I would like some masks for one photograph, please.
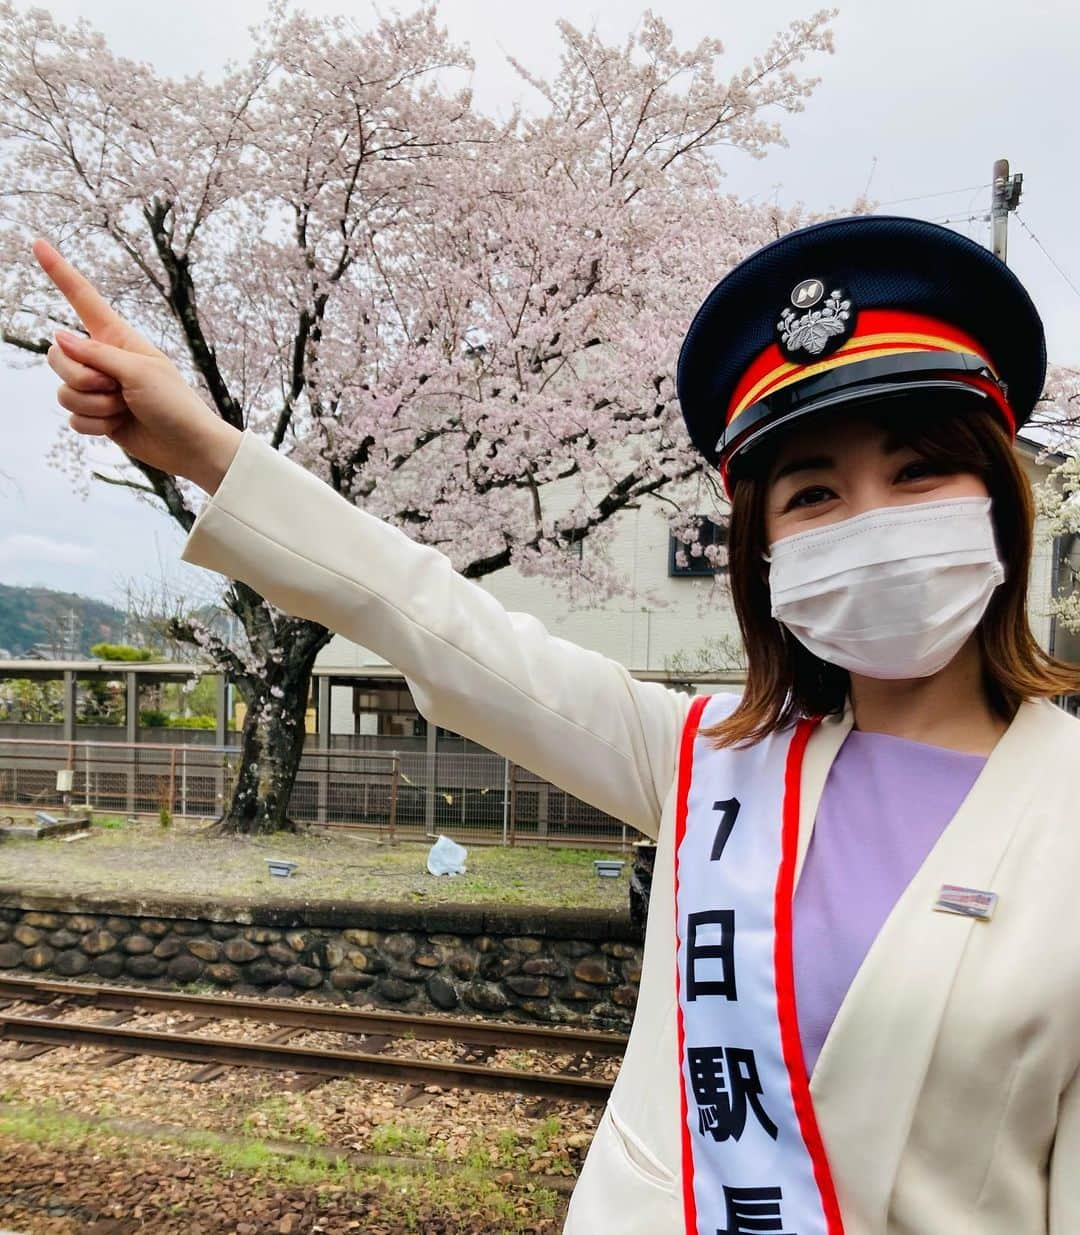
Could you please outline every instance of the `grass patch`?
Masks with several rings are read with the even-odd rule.
[[[403,1230],[412,1233],[422,1231],[434,1211],[469,1219],[498,1223],[503,1235],[520,1235],[535,1231],[538,1220],[551,1220],[559,1210],[560,1199],[553,1190],[536,1187],[523,1194],[493,1183],[487,1171],[464,1166],[450,1174],[434,1170],[405,1173],[377,1166],[367,1177],[379,1179],[395,1192],[395,1201],[401,1203],[401,1210],[394,1215]]]
[[[538,1152],[542,1154],[548,1152],[552,1141],[562,1130],[561,1120],[554,1116],[550,1116],[541,1121],[536,1128],[533,1135],[534,1144]]]
[[[376,1154],[385,1155],[415,1155],[426,1149],[430,1141],[430,1135],[422,1129],[411,1125],[384,1124],[373,1129],[371,1135],[371,1151]]]
[[[197,980],[179,984],[177,990],[181,993],[197,996],[215,996],[220,993],[220,987],[206,980]]]
[[[282,898],[480,903],[624,909],[628,902],[629,863],[620,878],[600,879],[594,873],[593,860],[615,853],[589,849],[468,846],[467,873],[453,878],[435,878],[426,872],[427,844],[411,842],[377,847],[355,836],[284,833],[251,837],[211,837],[188,821],[178,820],[164,830],[153,817],[130,823],[121,815],[99,815],[89,837],[72,846],[52,840],[9,838],[4,847],[4,882],[29,890],[68,892],[73,886],[94,894],[133,896],[189,896],[203,900],[236,896],[270,902]],[[299,867],[289,879],[274,878],[267,872],[267,856],[295,861]]]
[[[518,1135],[513,1129],[499,1129],[492,1134],[474,1134],[461,1158],[463,1165],[472,1169],[527,1169],[529,1164],[527,1152],[522,1145]]]
[[[95,815],[92,820],[92,826],[108,830],[121,830],[129,826],[125,817],[113,815]]]
[[[323,1145],[327,1139],[325,1131],[316,1124],[303,1118],[303,1111],[286,1095],[273,1095],[260,1102],[241,1122],[242,1131],[253,1135],[270,1134],[277,1138],[313,1145]]]
[[[53,1145],[66,1143],[83,1144],[90,1134],[91,1126],[87,1121],[68,1115],[51,1105],[5,1112],[0,1112],[0,1133],[31,1144]]]
[[[363,1181],[358,1179],[356,1169],[344,1159],[328,1159],[318,1155],[306,1155],[302,1152],[286,1153],[256,1138],[241,1142],[228,1141],[211,1132],[194,1131],[185,1134],[184,1144],[213,1156],[226,1171],[242,1170],[283,1184],[306,1187],[325,1185],[338,1185],[358,1190],[363,1187]]]
[[[513,1129],[504,1128],[477,1134],[472,1137],[460,1160],[467,1167],[478,1170],[513,1170],[523,1174],[533,1171],[538,1160],[543,1159],[542,1169],[547,1173],[572,1175],[574,1171],[566,1151],[553,1147],[563,1131],[561,1121],[555,1117],[548,1117],[533,1130],[531,1137],[524,1137]]]
[[[0,1111],[0,1136],[18,1142],[60,1149],[86,1147],[112,1157],[145,1152],[164,1142],[200,1154],[224,1175],[239,1171],[276,1184],[312,1189],[341,1188],[358,1193],[369,1192],[376,1183],[383,1185],[382,1211],[393,1216],[396,1230],[418,1233],[433,1215],[498,1223],[505,1235],[518,1235],[535,1230],[537,1221],[552,1219],[560,1209],[560,1198],[552,1189],[530,1186],[524,1191],[503,1186],[491,1177],[491,1162],[464,1165],[449,1171],[432,1167],[404,1170],[385,1164],[360,1168],[347,1160],[299,1150],[287,1153],[259,1139],[232,1140],[207,1131],[187,1132],[180,1138],[159,1137],[152,1143],[50,1105]],[[428,1138],[422,1130],[407,1126],[384,1125],[378,1152],[393,1153],[424,1148]],[[500,1134],[504,1148],[509,1152],[513,1133]]]

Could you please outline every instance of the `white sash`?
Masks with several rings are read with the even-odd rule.
[[[831,1174],[813,1110],[796,1017],[792,961],[791,907],[799,820],[799,789],[803,750],[816,722],[808,720],[746,748],[717,750],[697,735],[698,728],[716,723],[733,708],[736,696],[699,697],[692,705],[683,735],[679,764],[675,875],[678,1017],[682,1111],[682,1183],[687,1235],[844,1235]]]

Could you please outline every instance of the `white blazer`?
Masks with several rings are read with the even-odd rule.
[[[1047,701],[1023,704],[969,794],[890,913],[843,1000],[811,1076],[811,1092],[849,1235],[1080,1235],[1080,775],[1080,723]],[[682,1235],[672,847],[676,753],[689,698],[662,685],[635,681],[619,663],[549,634],[533,616],[506,611],[494,597],[453,570],[447,558],[357,508],[247,430],[219,488],[198,514],[181,558],[244,581],[288,614],[310,618],[375,651],[401,670],[424,717],[475,739],[658,840],[640,995],[626,1056],[571,1202],[565,1235]],[[804,761],[798,878],[828,769],[851,723],[850,714],[822,722],[810,741]],[[990,922],[931,910],[943,882],[995,891],[1000,899]]]

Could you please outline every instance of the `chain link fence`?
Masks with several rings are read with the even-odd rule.
[[[494,753],[305,749],[290,798],[289,815],[298,822],[318,827],[358,830],[390,839],[421,839],[443,833],[475,843],[627,847],[640,837],[635,830]],[[219,817],[230,802],[240,762],[239,748],[190,743],[183,744],[0,738],[0,812],[59,809],[70,803],[87,805],[99,812],[129,815],[169,811],[170,816],[210,820]],[[57,789],[57,773],[64,768],[73,772],[70,794]]]

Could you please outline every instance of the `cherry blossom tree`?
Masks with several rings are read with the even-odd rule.
[[[805,220],[800,212],[746,202],[724,187],[723,151],[756,158],[784,140],[779,121],[802,107],[818,81],[801,73],[806,58],[832,50],[828,10],[791,24],[749,65],[723,76],[717,39],[681,51],[664,21],[648,12],[621,46],[561,21],[562,62],[549,80],[514,62],[537,105],[500,122],[476,110],[466,83],[471,63],[427,7],[359,29],[347,21],[295,13],[275,0],[244,64],[229,62],[217,80],[170,78],[115,54],[89,25],[60,26],[46,10],[0,2],[0,133],[4,208],[0,228],[0,331],[12,357],[45,353],[53,326],[77,329],[31,259],[30,238],[52,238],[138,328],[170,354],[224,420],[258,433],[353,502],[445,552],[474,580],[509,566],[549,576],[572,595],[606,596],[624,586],[606,552],[620,512],[644,499],[664,500],[686,536],[694,513],[680,508],[680,486],[706,484],[686,437],[674,393],[674,362],[691,313],[712,284],[747,252]],[[174,631],[234,679],[247,703],[239,781],[220,826],[241,832],[286,827],[313,662],[332,632],[282,613],[240,582],[223,592],[246,637],[235,647],[189,615],[174,618]],[[122,456],[109,471],[88,469],[84,439],[64,429],[51,457],[77,481],[124,485],[190,529],[199,503],[193,486]],[[588,537],[588,555],[566,551]]]
[[[1058,365],[1049,368],[1046,386],[1031,421],[1048,450],[1062,457],[1035,491],[1037,511],[1047,520],[1047,532],[1060,541],[1060,565],[1064,577],[1059,579],[1060,593],[1051,600],[1050,611],[1069,631],[1080,633],[1080,487],[1080,370]]]

